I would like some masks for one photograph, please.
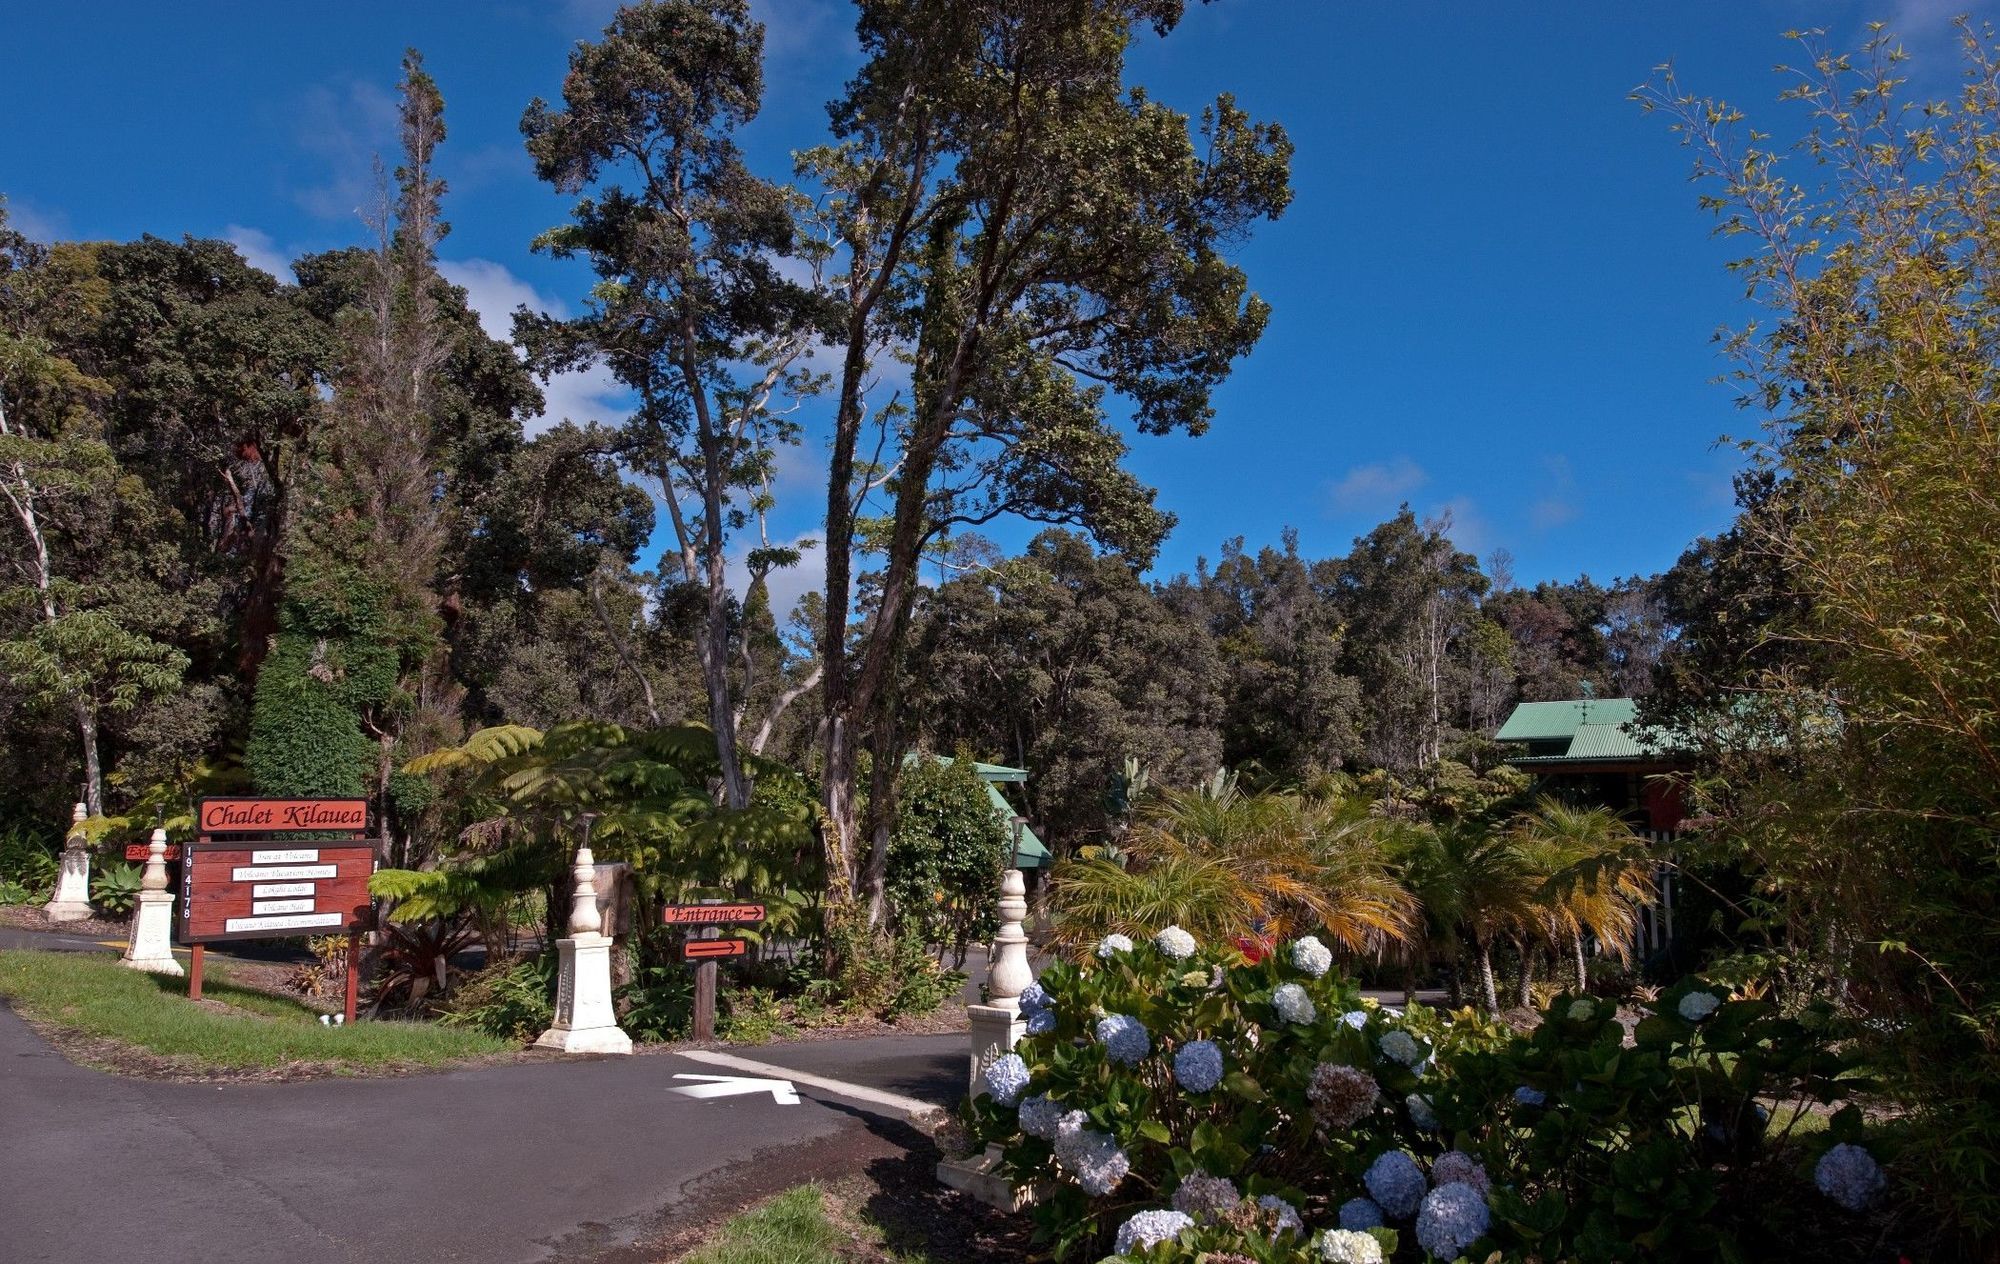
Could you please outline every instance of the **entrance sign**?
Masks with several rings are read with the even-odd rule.
[[[318,831],[360,834],[367,829],[368,802],[361,798],[293,799],[257,798],[203,798],[198,805],[197,832],[204,836],[227,833],[255,833],[259,834]]]
[[[748,942],[742,939],[718,939],[689,940],[684,945],[684,960],[701,960],[746,955]]]
[[[737,903],[729,904],[667,905],[663,911],[663,924],[701,926],[761,922],[766,916],[765,904],[757,903]]]

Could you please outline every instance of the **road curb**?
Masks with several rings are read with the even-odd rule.
[[[945,1109],[932,1103],[867,1086],[802,1072],[783,1066],[710,1050],[680,1050],[678,1056],[705,1063],[767,1077],[785,1079],[862,1103],[864,1109],[875,1108],[870,1112],[922,1123],[941,1123],[947,1116]]]

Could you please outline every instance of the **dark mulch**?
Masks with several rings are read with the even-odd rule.
[[[82,920],[55,922],[49,921],[41,904],[24,905],[0,905],[0,925],[23,930],[65,934],[97,939],[126,939],[130,933],[130,920],[112,920],[93,916]]]

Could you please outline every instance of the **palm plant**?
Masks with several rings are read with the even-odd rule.
[[[1354,952],[1375,951],[1408,935],[1417,914],[1414,900],[1395,877],[1379,824],[1358,806],[1334,798],[1299,794],[1243,794],[1233,779],[1224,777],[1196,790],[1163,792],[1148,806],[1122,843],[1123,865],[1100,856],[1063,864],[1053,876],[1052,910],[1056,945],[1072,954],[1112,931],[1142,936],[1174,923],[1205,939],[1221,939],[1255,930],[1276,935],[1321,931]]]
[[[1492,963],[1492,950],[1498,940],[1518,937],[1524,927],[1536,925],[1535,897],[1540,885],[1528,858],[1510,836],[1475,822],[1438,825],[1406,825],[1397,839],[1404,881],[1425,910],[1432,948],[1441,954],[1456,957],[1469,945],[1476,964],[1481,1001],[1489,1013],[1498,1009],[1497,986]]]
[[[1574,984],[1580,991],[1587,986],[1586,936],[1622,960],[1628,960],[1639,930],[1641,910],[1655,899],[1652,873],[1655,862],[1643,840],[1609,809],[1572,807],[1547,796],[1516,818],[1509,831],[1541,882],[1536,895],[1538,929],[1553,950],[1569,954],[1574,970]]]

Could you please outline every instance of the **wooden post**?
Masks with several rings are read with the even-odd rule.
[[[202,1000],[205,957],[205,944],[196,943],[191,946],[188,995],[190,1000]]]
[[[719,963],[713,960],[705,960],[695,966],[695,990],[692,1038],[697,1041],[712,1041],[715,1037],[715,1025]],[[703,939],[719,938],[719,927],[705,925],[698,936]],[[701,904],[721,904],[721,899],[702,899]]]
[[[353,1023],[356,1018],[358,991],[360,944],[360,933],[353,932],[348,935],[345,962],[344,1014],[343,1023]]]

